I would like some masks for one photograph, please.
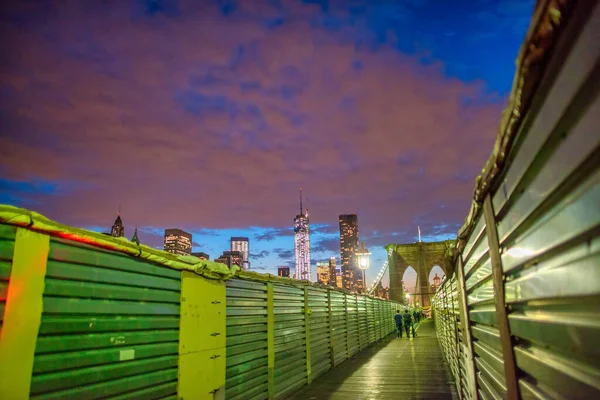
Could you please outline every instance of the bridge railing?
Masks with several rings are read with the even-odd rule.
[[[236,275],[224,265],[189,257],[180,257],[119,238],[61,225],[29,211],[0,204],[0,399],[87,399],[104,398],[125,399],[168,398],[201,399],[275,399],[287,395],[393,331],[394,303],[300,281],[240,271]]]
[[[600,396],[600,352],[597,342],[600,332],[600,139],[598,132],[600,109],[600,45],[596,39],[600,26],[600,6],[597,1],[538,2],[531,27],[520,55],[515,85],[494,151],[478,183],[469,217],[459,233],[455,273],[445,281],[433,300],[435,319],[441,345],[452,370],[462,398],[596,398]]]
[[[397,303],[294,280],[266,275],[240,272],[238,276],[227,281],[227,372],[226,399],[250,399],[284,398],[321,375],[394,331],[394,314],[398,307]]]

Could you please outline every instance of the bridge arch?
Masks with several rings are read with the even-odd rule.
[[[434,266],[437,265],[443,270],[446,276],[449,276],[453,271],[452,265],[446,256],[454,244],[453,240],[437,242],[419,242],[407,244],[391,244],[385,247],[389,253],[388,263],[390,283],[390,298],[396,301],[403,302],[405,295],[402,286],[402,279],[406,270],[411,265],[417,273],[417,280],[418,284],[416,290],[419,304],[423,306],[430,306],[430,296],[434,295],[430,292],[429,275]]]

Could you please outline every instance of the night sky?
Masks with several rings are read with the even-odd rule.
[[[59,222],[98,231],[109,231],[120,205],[127,238],[138,225],[141,242],[160,248],[164,228],[180,227],[194,233],[194,251],[205,251],[215,258],[228,248],[230,235],[250,237],[252,270],[275,273],[278,266],[293,265],[293,218],[299,211],[298,190],[302,187],[310,213],[313,271],[315,262],[339,255],[338,213],[358,213],[360,238],[373,253],[370,281],[385,258],[384,244],[415,242],[419,225],[425,242],[454,237],[468,211],[476,177],[491,151],[512,82],[516,57],[529,23],[534,1],[454,0],[274,1],[129,0],[77,1],[5,1],[1,12],[0,151],[0,202],[28,208]]]

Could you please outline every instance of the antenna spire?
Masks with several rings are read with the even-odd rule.
[[[420,226],[418,226],[418,232],[419,242],[421,242],[421,235]]]
[[[299,192],[300,200],[300,214],[301,216],[303,212],[302,197],[302,191],[301,187]]]
[[[118,215],[120,216],[121,209],[121,205],[119,202],[118,211]]]

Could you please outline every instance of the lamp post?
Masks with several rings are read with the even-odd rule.
[[[370,266],[370,257],[371,253],[365,248],[364,241],[360,247],[355,253],[358,260],[358,266],[363,272],[363,289],[366,293],[366,271]]]

